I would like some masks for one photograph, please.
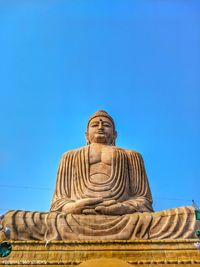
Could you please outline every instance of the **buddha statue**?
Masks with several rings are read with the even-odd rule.
[[[51,207],[49,212],[13,211],[8,211],[1,220],[2,229],[9,228],[9,236],[2,230],[0,239],[25,240],[44,240],[48,241],[55,240],[113,240],[154,239],[177,238],[193,238],[197,223],[195,219],[193,207],[182,207],[154,213],[152,207],[152,198],[142,156],[137,152],[130,150],[120,148],[115,145],[117,134],[113,118],[105,111],[101,110],[96,112],[89,118],[86,135],[87,145],[83,147],[64,153],[61,159],[57,174],[56,184]]]
[[[117,134],[114,122],[110,115],[104,111],[96,111],[90,118],[88,123],[86,136],[88,145],[79,149],[65,153],[61,160],[58,172],[56,187],[51,207],[51,211],[57,211],[74,214],[91,214],[118,215],[131,214],[135,212],[149,212],[153,211],[152,206],[152,199],[142,158],[140,154],[136,152],[119,148],[115,146],[115,142]]]

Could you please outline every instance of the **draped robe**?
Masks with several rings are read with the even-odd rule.
[[[10,233],[6,238],[14,240],[44,240],[48,241],[55,240],[113,240],[154,239],[179,238],[194,238],[195,229],[200,226],[195,219],[194,211],[194,207],[182,207],[153,213],[152,207],[152,198],[142,158],[139,153],[115,147],[112,159],[111,170],[111,174],[108,180],[102,183],[94,183],[91,179],[89,173],[89,145],[66,153],[62,157],[58,171],[55,190],[50,210],[49,212],[13,211],[8,211],[0,222],[3,229],[10,228]],[[85,198],[92,198],[101,197],[105,200],[109,200],[113,199],[118,202],[122,202],[133,207],[136,212],[132,214],[127,214],[119,216],[105,215],[96,215],[70,214],[62,212],[62,208],[66,203]],[[0,234],[0,241],[5,238],[2,231]]]
[[[90,179],[89,170],[89,146],[87,146],[76,150],[65,153],[61,160],[61,162],[58,170],[56,186],[54,195],[51,207],[51,211],[57,211],[61,210],[62,206],[68,202],[74,201],[79,199],[88,198],[94,198],[101,197],[105,200],[111,200],[113,199],[119,202],[125,201],[128,205],[134,206],[135,210],[140,212],[149,211],[153,211],[152,206],[152,199],[142,157],[139,153],[128,150],[121,149],[116,147],[113,154],[111,168],[111,175],[107,182],[100,183],[94,182]]]

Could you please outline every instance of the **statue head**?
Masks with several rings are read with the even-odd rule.
[[[117,132],[115,130],[115,126],[113,118],[105,111],[103,110],[98,110],[89,118],[87,126],[87,130],[86,134],[87,144],[95,143],[99,143],[109,145],[115,145],[115,141],[117,136]]]

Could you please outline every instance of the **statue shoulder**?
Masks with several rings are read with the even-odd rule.
[[[73,156],[82,150],[83,150],[88,146],[83,146],[85,147],[82,147],[75,149],[67,151],[62,154],[61,159],[63,159],[67,158],[71,156]]]
[[[138,152],[134,150],[126,149],[123,150],[127,153],[125,154],[128,154],[130,156],[140,157],[138,158],[142,159],[142,155]]]
[[[142,155],[138,152],[134,150],[126,149],[115,146],[115,149],[119,151],[124,152],[128,157],[132,157],[137,158],[140,160],[144,160],[143,159]]]

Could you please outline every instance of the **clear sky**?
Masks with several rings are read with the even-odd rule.
[[[97,1],[77,0],[23,0],[0,0],[0,116],[0,213],[4,213],[7,209],[16,209],[45,211],[49,209],[55,183],[57,169],[61,155],[66,151],[85,145],[85,133],[88,117],[96,110],[103,109],[109,112],[115,120],[118,133],[117,146],[132,149],[141,153],[144,159],[154,201],[154,209],[159,210],[192,204],[192,199],[200,202],[199,190],[200,142],[200,18],[200,0],[186,0],[121,0],[101,0]]]

